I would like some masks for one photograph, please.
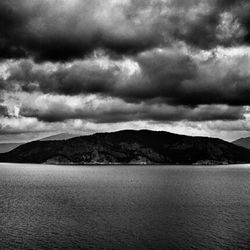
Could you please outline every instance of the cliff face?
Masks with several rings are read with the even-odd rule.
[[[126,130],[112,133],[104,133],[88,136],[84,136],[62,141],[38,141],[29,143],[22,145],[8,153],[0,154],[0,161],[5,162],[36,163],[69,164],[217,164],[240,163],[246,163],[250,162],[250,151],[227,142],[218,139],[201,137],[192,137],[162,132],[149,131],[145,130],[137,131]]]

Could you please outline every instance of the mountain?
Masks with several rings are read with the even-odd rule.
[[[61,140],[65,140],[69,139],[80,136],[78,135],[71,134],[65,133],[62,133],[58,134],[47,137],[40,139],[40,141],[50,141]]]
[[[24,143],[0,143],[0,153],[3,153],[8,152],[12,150],[22,144]]]
[[[41,141],[50,141],[65,140],[73,138],[79,136],[79,135],[70,134],[66,133],[63,133],[59,134],[47,137],[38,140]],[[10,151],[14,149],[20,145],[24,144],[24,142],[20,142],[18,143],[0,143],[0,153],[5,153]]]
[[[250,149],[250,137],[246,137],[248,138],[241,138],[232,142],[234,144],[238,146],[244,147],[245,148]]]
[[[78,137],[62,141],[35,141],[20,146],[8,153],[0,154],[0,161],[5,162],[36,163],[61,164],[154,164],[218,164],[241,163],[246,163],[250,162],[250,151],[219,139],[213,138],[184,136],[161,131],[160,132],[145,130],[136,131],[130,130],[108,133],[99,133],[92,135]]]

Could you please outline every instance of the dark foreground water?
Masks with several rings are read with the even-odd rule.
[[[250,166],[209,167],[175,166],[106,166],[102,167],[80,166],[56,166],[5,164],[0,164],[0,249],[250,249]]]

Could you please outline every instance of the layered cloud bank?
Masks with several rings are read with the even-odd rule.
[[[215,47],[219,45],[230,46],[237,44],[246,44],[250,42],[249,31],[249,15],[250,5],[247,0],[192,0],[188,1],[178,0],[146,0],[142,1],[130,0],[109,0],[105,1],[99,0],[36,0],[32,1],[28,0],[19,1],[13,0],[2,0],[0,4],[1,14],[1,57],[6,58],[32,57],[38,60],[64,61],[84,56],[94,51],[99,47],[120,55],[131,54],[157,47],[164,47],[180,41],[198,48],[205,49]]]
[[[250,127],[248,119],[250,100],[250,2],[245,0],[210,0],[147,0],[143,1],[123,0],[110,0],[106,1],[96,0],[25,0],[21,1],[3,0],[0,4],[0,134],[78,130],[88,133],[98,131],[126,128],[150,128],[160,130],[168,129],[174,132],[218,136],[228,139],[247,133]]]

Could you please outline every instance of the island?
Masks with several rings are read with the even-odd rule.
[[[27,163],[60,164],[155,164],[178,164],[209,165],[250,163],[250,150],[222,140],[217,138],[201,137],[195,137],[170,133],[165,131],[135,130],[124,130],[122,131],[107,133],[100,133],[72,138],[66,140],[36,141],[31,142],[21,145],[9,152],[0,154],[0,162]]]

